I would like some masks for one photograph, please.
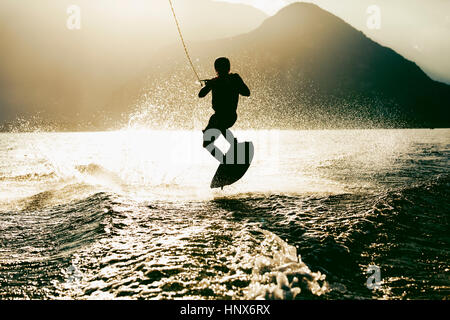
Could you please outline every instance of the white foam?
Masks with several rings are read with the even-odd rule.
[[[328,292],[329,288],[328,284],[325,280],[326,276],[319,272],[312,272],[297,253],[296,248],[288,244],[274,234],[265,230],[260,230],[265,236],[264,240],[261,244],[262,253],[255,257],[251,282],[245,295],[249,299],[294,299],[305,290],[314,295],[320,296]]]

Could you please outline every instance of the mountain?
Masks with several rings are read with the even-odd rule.
[[[391,49],[381,46],[337,17],[313,4],[305,3],[296,3],[286,7],[267,20],[257,29],[246,34],[220,40],[190,43],[191,53],[201,74],[213,76],[212,63],[217,56],[230,56],[234,69],[246,79],[253,92],[252,99],[242,99],[243,104],[239,108],[240,119],[237,126],[252,128],[339,128],[382,127],[448,127],[450,123],[450,86],[431,80],[415,63],[404,58]],[[149,83],[145,97],[137,103],[137,109],[144,107],[150,123],[170,123],[178,126],[193,122],[195,118],[201,119],[201,123],[205,122],[210,111],[206,102],[198,102],[195,94],[198,89],[193,82],[194,78],[179,47],[170,47],[161,53],[161,60],[157,62],[158,74],[149,71]],[[158,108],[163,108],[165,113],[160,113]]]
[[[91,115],[102,116],[112,93],[125,86],[153,63],[154,55],[160,48],[179,41],[178,35],[168,0],[49,0],[31,1],[1,0],[0,5],[0,41],[2,45],[0,52],[0,124],[5,121],[12,121],[19,116],[27,117],[39,112],[41,118],[62,123],[93,126]],[[238,35],[257,28],[267,16],[251,6],[206,0],[172,0],[187,41],[202,41]],[[80,6],[81,30],[69,30],[66,26],[69,15],[66,9],[72,5]],[[117,106],[111,113],[122,113],[127,106]]]
[[[337,15],[357,29],[362,31],[371,39],[383,45],[393,49],[408,59],[413,61],[433,79],[450,84],[450,44],[450,1],[432,0],[425,2],[421,0],[397,0],[393,1],[375,0],[306,0],[303,2],[313,2],[325,10]],[[375,5],[380,8],[381,28],[373,29],[368,27],[367,22],[371,14],[367,13],[368,8]],[[282,0],[285,4],[295,2],[299,0]]]

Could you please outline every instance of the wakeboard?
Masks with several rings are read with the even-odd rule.
[[[238,143],[236,141],[233,148],[230,148],[223,158],[224,158],[222,162],[219,166],[213,178],[210,186],[212,189],[219,188],[233,184],[241,179],[245,174],[248,170],[252,162],[254,154],[254,146],[252,142],[246,142]]]

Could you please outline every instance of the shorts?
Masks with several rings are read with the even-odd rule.
[[[237,114],[235,113],[224,114],[220,113],[216,113],[211,116],[211,117],[207,126],[203,131],[204,132],[209,129],[213,129],[212,128],[220,130],[224,136],[227,129],[231,128],[235,123],[237,120]]]

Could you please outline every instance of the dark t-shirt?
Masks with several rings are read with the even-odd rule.
[[[218,77],[207,82],[206,88],[203,88],[199,95],[204,96],[212,90],[212,106],[216,113],[235,113],[238,105],[239,99],[239,95],[248,96],[250,95],[250,90],[238,74],[229,74],[225,76]]]

